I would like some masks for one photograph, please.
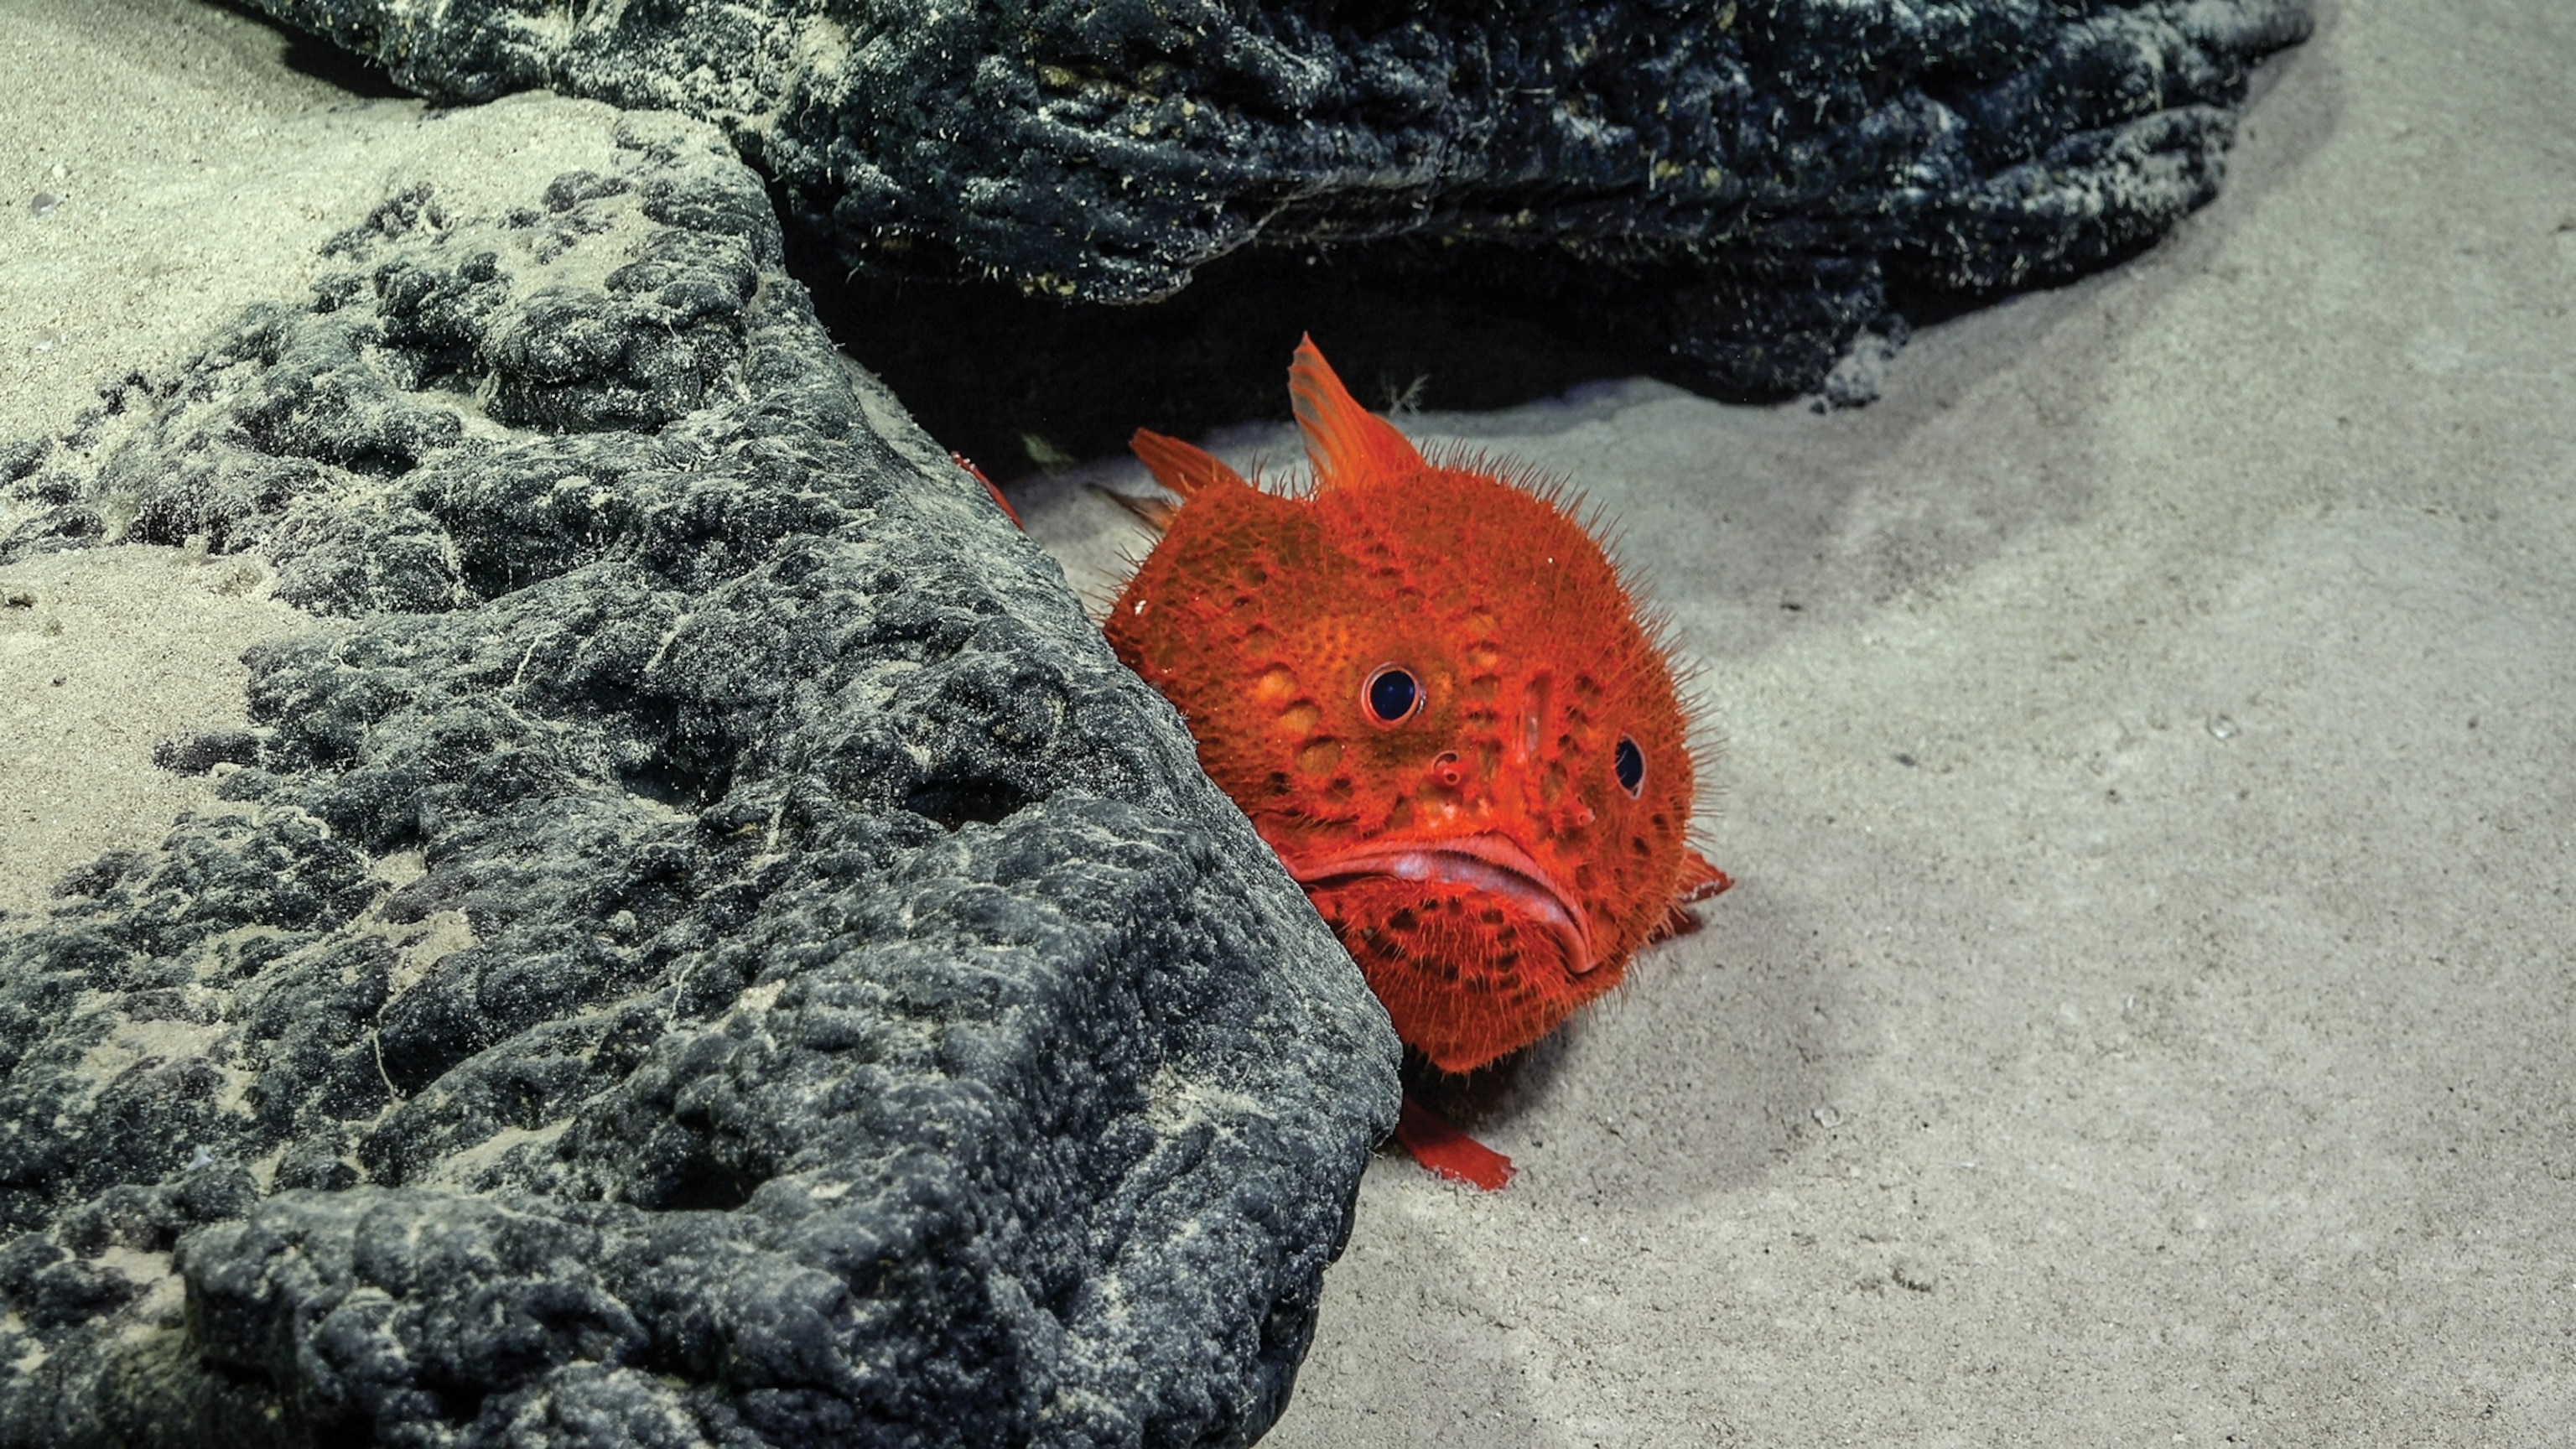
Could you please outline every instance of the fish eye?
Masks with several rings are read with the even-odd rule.
[[[1384,726],[1399,725],[1420,711],[1423,703],[1423,694],[1418,680],[1411,671],[1396,663],[1381,666],[1369,676],[1362,689],[1362,703],[1373,721]]]
[[[1617,743],[1614,754],[1614,772],[1621,787],[1633,798],[1640,795],[1645,775],[1645,762],[1641,752],[1632,737],[1622,736]]]

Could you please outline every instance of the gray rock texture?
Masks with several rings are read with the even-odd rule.
[[[169,742],[166,767],[216,772],[224,806],[182,819],[158,849],[108,856],[60,883],[60,908],[0,940],[0,1445],[774,1446],[1244,1443],[1277,1415],[1311,1331],[1320,1274],[1345,1237],[1359,1168],[1395,1110],[1395,1041],[1355,970],[1239,814],[1203,780],[1180,723],[1112,658],[1055,571],[875,383],[840,360],[789,277],[762,187],[705,125],[634,114],[578,169],[500,214],[448,215],[432,188],[405,189],[329,245],[335,267],[307,299],[256,308],[180,367],[126,379],[62,438],[0,451],[15,518],[5,556],[118,539],[258,557],[317,627],[251,658],[251,728]]]
[[[1489,272],[1498,285],[1589,293],[1584,304],[1735,391],[1800,390],[1818,385],[1850,340],[1904,292],[1980,293],[2070,275],[2151,240],[2214,192],[2250,64],[2308,32],[2300,0],[1762,0],[1349,6],[1325,0],[1052,0],[1005,5],[829,0],[563,7],[555,0],[254,0],[267,11],[385,64],[396,81],[431,97],[465,102],[537,87],[708,118],[776,182],[789,212],[831,231],[856,265],[939,276],[992,274],[1039,293],[1111,303],[1163,298],[1210,260],[1245,247],[1298,251],[1401,240],[1433,245],[1432,268]]]

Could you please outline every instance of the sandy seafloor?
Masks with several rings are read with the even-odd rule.
[[[2133,264],[1920,332],[1866,410],[1724,407],[1654,382],[1611,382],[1509,413],[1408,418],[1419,436],[1470,440],[1565,473],[1625,524],[1624,555],[1675,616],[1724,737],[1716,857],[1739,881],[1696,936],[1646,954],[1620,997],[1537,1051],[1479,1130],[1524,1170],[1494,1197],[1440,1184],[1394,1155],[1373,1164],[1280,1445],[2566,1444],[2576,1441],[2576,210],[2576,6],[2561,0],[2349,0],[2267,78],[2220,200]],[[299,291],[298,267],[387,174],[362,167],[279,184],[250,159],[336,129],[398,153],[418,108],[352,97],[285,64],[278,34],[235,13],[173,1],[0,0],[0,438],[60,429],[95,382],[162,357],[245,301]],[[34,909],[51,874],[111,845],[146,845],[196,788],[150,770],[150,740],[240,715],[241,645],[292,623],[255,571],[130,548],[0,570],[35,605],[0,611],[0,908]],[[1112,466],[1020,489],[1033,531],[1096,593],[1133,526],[1081,484],[1142,479]],[[1294,457],[1277,429],[1220,439],[1235,456]]]

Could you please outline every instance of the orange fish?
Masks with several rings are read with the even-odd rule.
[[[1184,500],[1153,511],[1166,530],[1115,604],[1105,629],[1117,655],[1182,711],[1206,772],[1245,812],[1362,968],[1402,1038],[1444,1071],[1461,1074],[1534,1042],[1619,983],[1637,948],[1691,922],[1680,908],[1730,884],[1689,843],[1697,777],[1690,724],[1659,622],[1646,615],[1559,485],[1468,453],[1426,458],[1389,423],[1359,407],[1309,339],[1297,349],[1289,383],[1315,482],[1302,497],[1263,490],[1199,447],[1140,429],[1131,444],[1157,480]]]

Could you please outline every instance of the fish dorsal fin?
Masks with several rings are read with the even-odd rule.
[[[1330,490],[1404,476],[1427,467],[1420,453],[1394,426],[1364,409],[1355,401],[1309,337],[1302,338],[1289,374],[1293,405],[1319,489]]]
[[[1130,446],[1158,483],[1187,500],[1208,484],[1225,482],[1249,487],[1241,476],[1221,460],[1192,444],[1141,428],[1131,436]]]

